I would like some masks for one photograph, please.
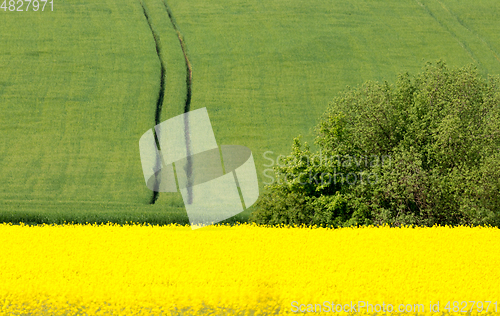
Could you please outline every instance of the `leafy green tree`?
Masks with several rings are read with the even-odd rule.
[[[278,181],[270,186],[258,203],[252,218],[255,222],[271,224],[304,224],[336,227],[367,224],[414,225],[500,225],[500,77],[482,78],[473,66],[450,70],[442,61],[436,64],[427,64],[423,72],[412,79],[408,73],[401,74],[395,84],[368,82],[357,88],[348,90],[332,102],[316,129],[319,152],[312,152],[307,145],[302,146],[299,139],[295,139],[291,152],[275,170]]]

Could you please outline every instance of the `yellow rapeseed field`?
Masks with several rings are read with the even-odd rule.
[[[273,228],[250,225],[208,227],[195,230],[182,226],[112,225],[74,225],[29,227],[24,225],[0,224],[0,315],[254,315],[307,313],[313,315],[351,314],[357,315],[398,313],[436,315],[449,313],[464,315],[472,309],[472,314],[500,314],[500,230],[496,228],[465,227],[401,228],[375,227],[335,229],[287,227]]]

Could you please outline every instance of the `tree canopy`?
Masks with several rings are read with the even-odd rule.
[[[400,74],[395,84],[368,82],[356,88],[349,88],[331,103],[316,128],[318,151],[313,152],[307,144],[302,145],[298,137],[294,140],[291,153],[275,169],[277,181],[270,185],[259,201],[251,219],[262,224],[300,224],[338,227],[369,224],[410,225],[500,225],[500,77],[482,78],[473,66],[452,69],[442,62],[427,64],[422,73],[412,77],[407,73]]]

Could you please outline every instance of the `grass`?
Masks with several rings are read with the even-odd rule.
[[[143,183],[141,167],[135,163],[139,155],[137,149],[137,136],[151,125],[158,69],[150,34],[137,6],[115,6],[112,2],[86,1],[78,7],[74,4],[61,4],[52,12],[25,12],[21,14],[2,11],[2,30],[9,30],[1,40],[1,56],[3,89],[0,95],[2,115],[2,134],[5,135],[1,150],[0,197],[5,200],[64,201],[94,201],[98,200],[140,203],[147,200],[148,190],[139,184]],[[126,20],[135,26],[128,28]]]
[[[118,221],[144,219],[157,223],[187,220],[178,194],[161,194],[156,205],[150,206],[151,193],[144,184],[137,143],[141,135],[153,126],[160,74],[160,65],[152,35],[138,0],[117,4],[112,1],[83,0],[78,2],[55,4],[54,12],[0,12],[0,129],[2,136],[0,147],[0,220],[32,222],[97,219]],[[293,138],[301,133],[306,141],[313,141],[312,129],[330,101],[340,91],[368,80],[391,81],[401,72],[417,73],[427,61],[442,59],[453,67],[473,63],[484,75],[500,73],[500,45],[496,39],[500,26],[497,22],[499,11],[496,0],[481,0],[470,3],[456,0],[352,1],[266,1],[216,0],[209,3],[201,0],[170,0],[168,4],[184,37],[193,69],[193,97],[190,109],[207,107],[218,143],[243,145],[252,149],[261,186],[268,180],[264,175],[268,162],[263,156],[274,158],[289,151]],[[143,1],[160,41],[161,55],[166,67],[166,88],[161,117],[162,121],[182,113],[185,93],[185,65],[176,34],[171,25],[162,0]]]
[[[494,56],[500,49],[494,39],[500,27],[495,21],[499,11],[494,1],[481,1],[472,5],[456,1],[333,1],[262,1],[220,0],[207,3],[200,0],[169,1],[184,34],[193,65],[193,108],[207,106],[218,142],[229,144],[235,143],[247,146],[253,150],[260,176],[263,181],[263,164],[267,163],[262,154],[269,150],[274,151],[274,155],[289,153],[293,137],[302,134],[307,141],[313,140],[312,128],[317,122],[330,100],[348,85],[355,86],[367,80],[395,81],[397,74],[404,71],[418,73],[426,62],[442,59],[454,67],[475,62],[483,74],[500,74],[500,61]]]
[[[4,201],[0,202],[0,223],[5,222],[9,222],[14,224],[23,223],[30,225],[37,225],[46,223],[50,223],[60,225],[66,223],[84,224],[91,223],[103,224],[110,222],[119,224],[134,223],[148,223],[154,225],[164,225],[172,223],[177,223],[183,225],[189,224],[189,222],[182,200],[171,199],[167,205],[148,205],[101,201],[59,201],[55,202],[27,201]],[[248,218],[250,212],[246,211],[222,222],[224,224],[234,224],[240,222],[245,222]]]
[[[83,1],[79,4],[58,4],[52,12],[1,12],[0,27],[5,30],[0,39],[0,127],[3,138],[0,147],[0,221],[50,222],[73,221],[78,222],[111,220],[122,222],[126,220],[164,222],[172,218],[176,221],[187,221],[185,211],[169,205],[150,206],[151,193],[144,184],[138,149],[138,140],[145,131],[153,126],[160,72],[152,35],[138,2],[117,5],[112,1]],[[167,75],[171,86],[175,85],[174,68],[169,66]],[[169,89],[168,102],[175,100],[174,89]],[[172,45],[164,36],[164,46],[177,45],[175,37]],[[175,53],[166,60],[172,65]]]

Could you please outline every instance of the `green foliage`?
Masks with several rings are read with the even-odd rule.
[[[300,140],[296,138],[292,147],[292,153],[283,159],[275,169],[278,177],[278,181],[269,186],[269,191],[263,195],[256,205],[256,210],[252,215],[250,220],[260,224],[302,224],[335,227],[370,224],[371,215],[367,206],[351,195],[346,185],[347,181],[343,175],[360,170],[356,163],[350,163],[346,160],[329,158],[321,152],[312,153],[306,142],[303,150]],[[342,173],[335,171],[342,169]]]
[[[435,65],[429,63],[423,72],[413,79],[407,74],[400,75],[395,85],[368,82],[356,89],[351,89],[335,99],[317,127],[319,152],[312,153],[307,146],[302,151],[300,141],[296,139],[291,153],[275,171],[281,182],[269,186],[269,191],[259,203],[252,219],[265,220],[276,224],[285,218],[292,223],[343,226],[363,224],[418,225],[431,226],[437,224],[500,225],[500,81],[498,77],[483,79],[473,67],[450,69],[441,61]],[[330,175],[339,175],[357,175],[357,181],[302,181],[308,174]],[[302,216],[288,216],[291,209]],[[281,215],[277,218],[272,215],[278,208]]]

